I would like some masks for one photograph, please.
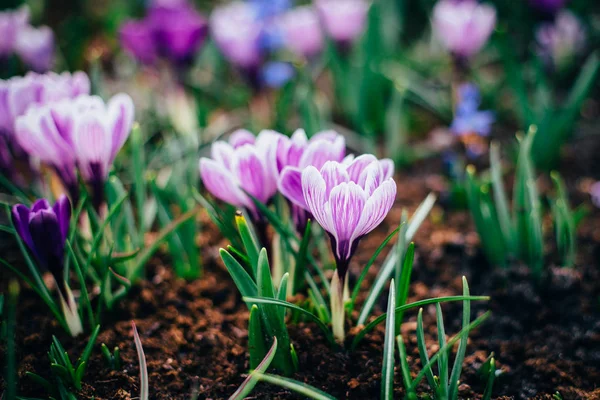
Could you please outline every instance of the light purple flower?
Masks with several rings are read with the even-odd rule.
[[[29,9],[26,5],[16,10],[11,10],[0,12],[0,58],[10,56],[14,51],[16,37],[20,30],[28,24],[29,20]]]
[[[600,208],[600,181],[598,181],[591,185],[589,193],[590,193],[591,198],[592,202],[596,207]]]
[[[349,158],[343,163],[328,161],[319,169],[313,166],[308,166],[302,170],[300,183],[286,187],[286,197],[299,206],[309,211],[330,236],[339,274],[340,281],[344,282],[347,267],[360,239],[379,225],[393,206],[396,193],[396,185],[392,178],[393,172],[393,163],[389,160],[378,160],[372,155],[363,155],[353,159]]]
[[[558,13],[553,24],[549,23],[542,24],[536,31],[536,38],[538,45],[538,53],[546,62],[554,65],[555,67],[560,68],[565,65],[584,48],[586,39],[586,33],[580,21],[575,15],[565,10]]]
[[[318,54],[323,49],[323,37],[319,20],[314,8],[310,6],[303,6],[292,9],[279,17],[276,23],[282,33],[284,45],[299,56],[309,58]]]
[[[345,155],[345,138],[334,131],[323,131],[308,139],[304,130],[299,129],[289,138],[282,135],[279,139],[277,146],[277,167],[279,174],[278,185],[279,191],[291,202],[292,215],[297,231],[302,233],[309,217],[304,199],[297,196],[301,183],[302,170],[308,166],[313,166],[319,169],[328,161],[342,162]]]
[[[18,119],[16,125],[16,136],[21,146],[31,155],[51,165],[58,171],[66,186],[70,189],[77,183],[73,170],[77,167],[83,179],[92,186],[94,203],[98,207],[102,203],[103,193],[103,186],[116,155],[127,139],[132,127],[134,116],[134,107],[131,98],[125,94],[117,94],[106,104],[99,96],[80,96],[73,100],[66,100],[31,109],[23,116]]]
[[[205,187],[212,195],[221,200],[237,207],[243,207],[251,211],[254,217],[259,217],[253,201],[245,192],[251,195],[261,202],[266,204],[277,193],[277,183],[276,148],[278,137],[282,134],[267,130],[260,132],[256,138],[249,132],[245,130],[238,130],[232,134],[229,142],[219,141],[213,143],[211,150],[211,158],[201,158],[199,164],[200,174]]]
[[[131,20],[122,24],[119,31],[120,42],[124,49],[143,64],[150,64],[154,63],[157,57],[157,50],[152,37],[152,28],[148,22],[144,20],[137,21]]]
[[[15,50],[25,64],[27,64],[33,70],[39,72],[46,72],[52,68],[54,48],[54,36],[52,30],[46,26],[35,28],[31,26],[25,26],[18,31],[15,43]]]
[[[260,64],[262,57],[259,45],[263,24],[258,18],[256,8],[252,4],[238,1],[215,9],[210,17],[210,28],[212,36],[223,55],[232,63],[242,68],[247,69],[255,68]]]
[[[343,44],[348,44],[355,40],[363,31],[365,26],[366,18],[369,7],[369,3],[363,0],[317,0],[316,5],[323,25],[328,35],[334,40]]]
[[[462,136],[471,134],[475,134],[483,136],[488,136],[491,131],[491,126],[495,120],[495,114],[491,111],[479,111],[479,107],[481,103],[481,97],[478,89],[476,85],[469,83],[459,86],[459,95],[458,104],[456,108],[455,115],[450,128],[455,135]]]
[[[435,6],[433,12],[433,29],[438,38],[449,51],[458,56],[467,58],[475,54],[484,46],[495,27],[496,21],[496,10],[491,6],[478,3],[474,0],[452,1],[454,0],[440,0]]]
[[[565,4],[568,0],[529,0],[532,5],[533,6],[538,9],[549,13],[553,13],[561,9]]]

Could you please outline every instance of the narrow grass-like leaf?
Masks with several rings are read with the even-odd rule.
[[[257,373],[256,376],[260,381],[277,385],[290,390],[305,397],[317,400],[336,400],[334,397],[312,386],[292,379],[274,375],[261,373]]]
[[[508,199],[502,177],[502,166],[500,158],[500,152],[499,145],[494,142],[490,144],[490,169],[492,181],[494,199],[496,207],[496,211],[505,241],[508,249],[513,253],[515,249],[515,241],[516,239],[512,220],[510,212]]]
[[[410,282],[414,260],[414,255],[415,249],[414,242],[411,242],[405,254],[404,260],[401,271],[400,276],[400,282],[397,288],[397,299],[396,303],[398,306],[402,306],[406,304],[408,297]],[[403,320],[403,313],[399,313],[396,317],[396,332],[400,332],[401,325]]]
[[[265,340],[264,333],[262,329],[260,311],[257,305],[252,305],[250,310],[248,334],[249,338],[248,345],[250,368],[253,369],[258,366],[266,353]]]
[[[145,355],[141,341],[134,321],[132,321],[132,328],[134,337],[134,341],[138,357],[140,372],[140,400],[148,400],[149,396],[149,387],[148,374]]]
[[[390,288],[388,298],[388,303],[384,344],[384,348],[382,366],[382,378],[380,399],[385,400],[393,400],[394,373],[395,337],[396,326],[395,321],[395,313],[394,313],[396,297],[394,279],[391,279]]]
[[[292,303],[284,301],[269,298],[259,297],[252,297],[244,296],[243,299],[246,303],[255,304],[266,304],[289,308],[290,309],[298,312],[303,315],[308,317],[312,321],[316,323],[323,332],[330,343],[335,343],[331,334],[330,330],[319,318],[319,317],[308,311]]]
[[[446,296],[436,298],[426,299],[407,304],[402,306],[396,307],[395,312],[397,314],[415,308],[421,307],[425,305],[448,302],[468,300],[475,301],[485,301],[489,300],[489,296],[470,296],[466,298],[463,296]],[[386,314],[384,313],[372,321],[359,331],[353,340],[351,348],[354,349],[360,342],[365,335],[386,319]]]
[[[270,349],[266,354],[264,358],[248,376],[232,396],[230,396],[229,400],[242,400],[248,396],[254,388],[259,379],[257,376],[262,373],[266,372],[266,371],[272,362],[275,356],[277,348],[277,337],[273,337],[273,343]]]
[[[428,381],[430,387],[436,394],[438,391],[438,384],[434,376],[431,366],[429,362],[429,357],[427,351],[425,338],[424,333],[423,320],[422,318],[423,310],[424,309],[420,308],[418,313],[417,322],[417,328],[416,332],[417,340],[417,345],[421,361],[425,375]]]
[[[488,377],[484,393],[482,397],[482,400],[491,400],[491,399],[493,388],[494,381],[496,376],[495,365],[495,360],[493,356],[490,360],[489,367]]]
[[[413,390],[418,386],[425,375],[428,367],[429,368],[436,362],[441,355],[448,352],[461,337],[464,332],[463,331],[469,332],[474,329],[480,325],[490,316],[491,312],[488,311],[470,323],[467,327],[462,329],[458,334],[451,339],[441,348],[438,351],[429,361],[427,365],[419,372],[417,376],[413,381]]]
[[[463,300],[463,314],[462,329],[464,332],[460,338],[460,341],[453,366],[449,384],[449,399],[457,399],[458,395],[458,391],[459,381],[466,352],[468,341],[469,332],[464,329],[469,325],[470,321],[471,308],[469,300]],[[468,297],[470,294],[468,283],[465,277],[462,277],[463,291],[463,296]]]
[[[254,297],[258,295],[258,289],[256,284],[254,281],[246,271],[232,255],[224,249],[220,249],[220,254],[222,259],[236,286],[242,295],[246,297]]]
[[[436,395],[440,398],[448,398],[448,375],[449,363],[448,361],[449,357],[448,352],[441,352],[437,361],[439,378],[440,383]],[[442,311],[439,303],[436,303],[436,317],[438,341],[438,345],[441,350],[446,344],[446,337]]]
[[[308,261],[308,246],[310,242],[312,225],[312,221],[308,218],[306,225],[304,234],[302,238],[298,252],[295,258],[295,262],[292,286],[292,293],[295,294],[300,290],[304,281],[304,277],[306,269],[306,264]]]
[[[257,276],[257,268],[259,256],[259,244],[258,240],[255,235],[250,228],[246,219],[241,213],[240,214],[236,214],[235,219],[245,250],[253,270],[254,276]]]
[[[286,301],[287,297],[287,290],[289,277],[289,273],[286,272],[282,277],[282,278],[279,285],[276,298],[283,301]],[[280,312],[280,316],[281,320],[284,320],[286,312],[285,308],[281,308]]]

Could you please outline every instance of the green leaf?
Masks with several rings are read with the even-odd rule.
[[[495,365],[495,359],[492,357],[490,360],[488,377],[484,393],[482,397],[482,400],[491,400],[493,385],[496,376]]]
[[[425,305],[448,302],[468,300],[475,301],[485,301],[489,300],[489,296],[470,296],[466,298],[463,296],[445,296],[442,297],[426,299],[418,301],[401,306],[396,307],[395,312],[397,314],[415,308],[421,307]],[[365,335],[386,319],[386,314],[384,313],[372,321],[359,331],[353,340],[351,348],[355,349]]]
[[[253,297],[258,295],[258,289],[256,284],[247,272],[231,254],[224,249],[220,249],[220,255],[228,271],[241,294],[245,297]]]
[[[286,301],[287,297],[287,289],[288,285],[289,273],[286,272],[282,277],[282,278],[280,282],[276,298],[283,301]],[[281,308],[280,312],[280,317],[283,321],[285,317],[285,309]]]
[[[317,400],[335,400],[334,397],[312,386],[292,379],[274,375],[261,373],[257,373],[256,376],[259,381],[265,382],[280,386],[306,397]]]
[[[237,226],[249,260],[255,277],[257,273],[259,254],[259,243],[257,238],[253,231],[252,231],[243,215],[239,214],[236,214],[235,218]]]
[[[438,393],[438,384],[434,376],[431,366],[429,362],[429,357],[427,352],[425,339],[424,332],[422,315],[424,309],[420,308],[418,313],[417,322],[417,328],[416,332],[417,340],[417,345],[421,361],[425,375],[431,388],[435,392],[433,393]]]
[[[410,282],[414,260],[414,255],[415,249],[414,242],[411,242],[406,252],[403,265],[401,271],[400,278],[400,282],[396,289],[398,290],[397,297],[397,305],[401,306],[405,305],[408,298],[408,294],[410,285]],[[400,332],[400,328],[403,320],[403,313],[400,313],[397,317],[396,328],[396,332]]]
[[[440,383],[436,395],[440,398],[448,398],[448,374],[449,364],[448,359],[449,357],[447,352],[441,352],[437,361],[439,376],[439,381]],[[436,303],[436,317],[438,340],[438,345],[441,350],[446,344],[446,340],[445,329],[441,307],[439,303]]]
[[[139,366],[140,372],[140,400],[149,400],[149,384],[147,367],[146,360],[142,344],[135,324],[132,320],[132,328],[134,337],[134,341],[138,357]]]
[[[395,321],[395,313],[394,313],[396,297],[394,279],[391,279],[390,288],[388,298],[388,302],[385,334],[384,343],[384,348],[382,366],[382,379],[380,400],[393,400],[394,396],[393,390],[394,382],[394,366],[395,362],[394,358],[395,352],[394,344],[396,326]]]
[[[253,369],[258,366],[266,353],[265,338],[261,324],[260,312],[257,305],[252,305],[250,310],[248,334],[249,338],[248,348],[250,363],[250,368]]]
[[[449,394],[449,399],[457,399],[458,395],[458,391],[459,381],[466,352],[468,340],[469,331],[464,329],[469,325],[471,310],[469,300],[463,300],[463,312],[462,331],[464,332],[460,338],[460,341],[455,360],[454,362],[450,379]],[[468,297],[470,294],[468,283],[465,277],[462,277],[463,291],[463,296]]]
[[[276,354],[277,346],[277,337],[273,337],[273,343],[270,349],[266,354],[263,360],[257,366],[248,376],[240,386],[233,394],[228,400],[242,400],[248,396],[254,388],[256,384],[259,380],[258,375],[265,372],[268,369]]]
[[[244,302],[252,304],[266,304],[283,307],[286,307],[299,313],[307,317],[318,325],[325,335],[328,341],[332,344],[336,343],[335,342],[332,335],[330,330],[319,318],[319,317],[304,309],[292,303],[285,301],[278,300],[269,298],[259,297],[254,297],[244,296],[243,299]]]
[[[499,147],[498,143],[492,142],[490,145],[490,167],[492,180],[493,192],[498,218],[507,248],[512,252],[515,252],[516,243],[515,245],[516,237],[508,205],[509,203],[502,177],[502,165],[500,160]]]

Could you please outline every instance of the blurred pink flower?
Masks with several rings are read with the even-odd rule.
[[[538,52],[545,61],[559,68],[566,64],[584,48],[586,40],[586,33],[579,19],[572,13],[564,9],[557,14],[554,23],[544,23],[536,30],[536,38],[538,46]]]
[[[316,5],[323,25],[328,35],[335,41],[347,44],[355,40],[363,31],[365,27],[366,17],[369,7],[369,3],[363,0],[317,0]]]
[[[434,6],[432,23],[434,32],[447,50],[458,56],[467,58],[475,54],[484,46],[494,29],[496,22],[496,11],[492,6],[481,4],[474,0],[452,1],[454,0],[441,0]]]
[[[303,57],[309,58],[320,53],[323,47],[323,36],[319,20],[314,8],[310,6],[302,6],[291,9],[278,18],[277,25],[282,33],[284,45],[297,54]]]

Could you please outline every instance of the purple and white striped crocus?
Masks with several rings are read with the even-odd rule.
[[[356,158],[348,157],[343,163],[328,161],[319,169],[313,166],[306,167],[302,172],[300,182],[288,186],[286,196],[293,202],[309,211],[330,237],[337,268],[333,276],[331,286],[331,303],[333,334],[340,343],[345,339],[344,324],[344,313],[343,294],[349,262],[355,251],[361,238],[377,227],[384,219],[394,204],[396,193],[396,185],[393,179],[393,163],[389,160],[379,160],[372,155],[363,155]]]
[[[15,137],[15,123],[18,117],[25,114],[28,109],[65,99],[71,99],[90,92],[90,82],[86,74],[82,72],[56,74],[52,72],[44,74],[30,72],[23,77],[14,77],[7,80],[0,80],[0,146],[2,147],[0,161],[0,171],[11,180],[18,181],[19,175],[13,166],[14,158],[20,159],[26,156]]]
[[[434,32],[447,50],[457,57],[465,59],[470,57],[477,53],[484,46],[494,29],[496,22],[496,11],[491,5],[480,4],[475,0],[464,0],[460,1],[448,0],[441,0],[434,6],[432,23]]]
[[[347,47],[357,38],[361,35],[365,27],[366,18],[369,7],[369,2],[362,0],[317,0],[316,4],[321,21],[327,34],[336,42],[343,47]]]
[[[72,336],[76,336],[83,331],[81,321],[77,311],[77,307],[64,275],[64,260],[65,244],[69,231],[71,212],[71,204],[66,196],[61,196],[52,207],[46,199],[39,199],[29,208],[22,204],[15,205],[12,209],[12,222],[18,235],[37,260],[41,271],[50,271],[58,287],[60,300],[64,315]]]
[[[293,192],[301,183],[302,170],[308,166],[313,166],[319,169],[328,161],[342,162],[345,156],[345,138],[334,131],[325,131],[317,133],[308,139],[303,129],[297,129],[291,137],[280,135],[277,146],[277,169],[279,173],[278,186],[279,191],[290,201],[292,217],[297,230],[302,235],[310,215],[303,203],[298,205],[294,200]]]
[[[130,134],[134,118],[134,107],[131,98],[125,94],[116,94],[106,104],[99,96],[80,96],[73,100],[64,100],[28,110],[26,114],[18,119],[16,125],[16,136],[20,144],[29,154],[54,167],[69,189],[78,187],[74,168],[77,168],[84,181],[92,187],[92,200],[97,210],[102,203],[104,183],[116,155]]]
[[[249,131],[241,129],[233,133],[228,141],[216,141],[211,148],[211,158],[202,157],[199,162],[200,175],[206,189],[215,197],[234,206],[244,208],[250,211],[251,216],[257,221],[261,218],[252,200],[246,192],[264,204],[268,203],[277,191],[276,145],[280,134],[274,131],[264,130],[256,137]]]
[[[278,27],[281,33],[284,45],[298,56],[309,59],[320,53],[324,44],[322,32],[318,16],[315,10],[312,6],[303,6],[294,8],[277,18],[276,26]]]

